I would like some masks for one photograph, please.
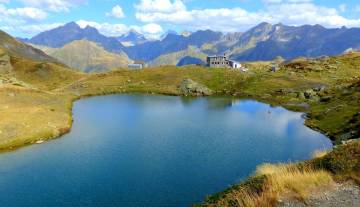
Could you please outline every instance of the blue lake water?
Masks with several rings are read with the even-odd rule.
[[[90,98],[78,101],[74,106],[74,124],[71,133],[60,138],[40,145],[29,146],[13,152],[0,154],[0,207],[21,207],[25,206],[42,207],[59,207],[70,206],[83,207],[182,207],[201,202],[208,195],[223,190],[249,176],[259,164],[266,162],[276,163],[309,159],[315,150],[332,148],[332,144],[325,136],[306,127],[300,113],[291,112],[279,107],[273,108],[266,104],[253,101],[236,100],[228,98],[190,98],[137,95],[116,95]]]

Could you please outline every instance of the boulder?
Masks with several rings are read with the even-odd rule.
[[[305,99],[304,93],[303,92],[299,92],[297,95],[297,97],[301,99]]]
[[[317,97],[317,93],[311,89],[310,90],[306,90],[304,93],[305,98],[308,99],[313,99],[316,95]]]
[[[179,88],[184,95],[193,96],[208,96],[213,94],[212,90],[211,90],[205,86],[194,81],[190,79],[187,79],[183,80]]]

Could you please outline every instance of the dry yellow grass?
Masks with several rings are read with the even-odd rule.
[[[67,96],[59,96],[55,94],[44,93],[44,92],[13,87],[4,88],[0,87],[0,151],[12,149],[36,142],[38,140],[44,140],[57,137],[62,134],[70,130],[71,124],[71,97]]]
[[[325,151],[317,150],[313,153],[312,157],[315,158],[321,158],[328,154],[328,151]]]
[[[322,170],[314,170],[310,168],[300,169],[294,165],[275,165],[265,164],[258,167],[257,172],[259,174],[268,176],[268,179],[265,188],[277,197],[288,193],[292,194],[297,198],[303,200],[308,196],[308,192],[318,187],[329,185],[333,183],[332,177],[329,173]]]
[[[228,195],[227,199],[222,199],[213,206],[222,206],[226,207],[228,206],[251,207],[268,207],[275,206],[279,199],[283,197],[289,197],[301,200],[305,200],[308,196],[310,192],[312,192],[320,187],[330,186],[333,184],[333,180],[330,174],[322,170],[314,170],[310,168],[301,169],[294,165],[289,164],[289,165],[282,164],[280,165],[264,164],[258,167],[255,174],[259,176],[263,175],[266,176],[266,180],[262,188],[262,192],[259,194],[243,189],[233,191]]]

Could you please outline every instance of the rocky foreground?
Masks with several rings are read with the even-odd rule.
[[[318,189],[312,192],[308,199],[304,201],[294,199],[282,198],[284,199],[279,201],[278,207],[360,207],[360,186],[352,182],[346,182],[344,183],[338,183],[333,186],[329,188],[322,189]]]

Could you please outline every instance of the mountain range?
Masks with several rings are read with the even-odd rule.
[[[107,37],[103,35],[95,28],[89,26],[82,28],[74,22],[69,23],[54,29],[47,31],[41,33],[30,39],[20,39],[26,42],[31,44],[44,46],[56,48],[60,48],[76,40],[80,40],[85,39],[99,44],[109,52],[119,53],[124,50],[125,46],[120,43],[117,38],[113,37]]]
[[[318,25],[288,26],[281,24],[276,24],[262,23],[252,28],[245,32],[231,33],[226,34],[209,30],[198,31],[184,35],[173,32],[168,32],[166,36],[161,40],[151,41],[147,40],[143,35],[133,30],[123,36],[117,37],[108,37],[102,34],[96,29],[89,26],[83,28],[72,22],[65,25],[42,33],[30,39],[20,39],[23,41],[35,45],[39,48],[45,46],[49,48],[62,48],[75,41],[84,39],[95,43],[108,53],[120,55],[125,60],[126,55],[128,60],[141,60],[147,62],[153,66],[168,64],[177,65],[181,59],[185,57],[189,60],[193,57],[204,61],[205,55],[227,54],[232,59],[240,61],[265,61],[272,60],[278,56],[288,59],[300,57],[315,57],[325,55],[337,55],[349,50],[360,50],[360,28],[346,28],[346,27],[331,29]],[[67,60],[53,56],[57,59],[68,65],[74,65]],[[72,45],[73,51],[67,50],[69,54],[81,52]],[[51,56],[51,53],[46,53]]]

